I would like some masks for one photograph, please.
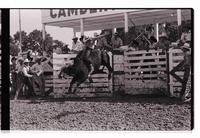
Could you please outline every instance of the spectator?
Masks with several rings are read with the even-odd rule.
[[[14,71],[15,73],[16,69],[17,61],[16,63],[17,59],[14,57],[12,57],[11,60],[11,71]]]
[[[73,37],[72,41],[73,39],[72,46],[72,50],[76,53],[77,53],[82,50],[83,50],[83,48],[80,42],[79,42],[77,37]]]
[[[68,44],[67,44],[63,46],[62,49],[62,53],[64,54],[68,54],[70,51],[69,47],[68,49]]]
[[[41,58],[37,58],[36,60],[36,64],[35,64],[31,67],[31,71],[34,73],[36,73],[38,77],[37,81],[39,81],[37,83],[42,86],[42,89],[40,90],[43,96],[44,96],[45,92],[45,86],[44,73],[43,75],[44,71],[43,66],[41,62]]]
[[[122,39],[120,38],[118,33],[116,32],[115,31],[114,35],[111,40],[111,44],[113,48],[118,48],[123,45]]]
[[[97,38],[99,36],[97,32],[94,33],[94,38]],[[99,40],[98,38],[97,41],[96,39],[94,44],[95,46],[96,47]]]
[[[53,53],[56,53],[56,47],[53,47]]]
[[[184,46],[181,47],[182,50],[184,54],[184,58],[183,61],[181,61],[176,67],[175,66],[171,72],[170,70],[171,76],[172,74],[174,78],[175,77],[178,81],[182,83],[182,87],[180,95],[180,99],[182,100],[186,100],[185,99],[184,95],[185,97],[186,85],[190,74],[191,68],[191,52],[190,45],[187,43],[185,43]],[[184,69],[184,75],[182,80],[178,75],[177,77],[176,72],[181,70]]]
[[[31,55],[35,57],[38,56],[39,52],[38,54],[37,49],[38,48],[34,47],[31,54],[33,54]]]
[[[60,47],[56,47],[55,53],[58,54],[62,54],[62,51]]]
[[[182,44],[186,43],[190,44],[191,42],[191,29],[190,31],[189,27],[185,27],[184,26],[183,31],[181,35],[181,40],[180,40]]]
[[[24,65],[22,69],[22,71],[24,78],[24,82],[26,86],[27,86],[29,90],[28,91],[27,97],[33,96],[35,91],[34,87],[33,78],[32,79],[33,75],[29,74],[31,73],[29,64],[29,60],[27,59],[24,60]]]
[[[23,58],[19,58],[18,61],[18,63],[16,67],[16,71],[17,73],[22,72],[23,66],[24,61]]]
[[[32,50],[30,48],[27,53],[27,59],[30,61],[34,60],[33,59],[32,54]]]
[[[84,49],[86,48],[85,45],[84,41],[85,37],[83,34],[79,39],[80,40],[80,44],[83,50]]]
[[[17,61],[16,63],[17,59],[14,57],[12,57],[11,62],[12,63],[11,66],[11,83],[14,89],[16,89],[16,85],[17,75],[17,71],[16,66],[17,68]]]

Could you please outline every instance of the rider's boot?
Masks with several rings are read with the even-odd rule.
[[[89,65],[90,69],[90,72],[88,74],[89,81],[92,82],[91,74],[93,73],[94,69],[94,68],[92,64]]]

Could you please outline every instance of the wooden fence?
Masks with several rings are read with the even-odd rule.
[[[117,92],[122,91],[126,93],[135,95],[136,94],[150,94],[155,93],[166,92],[166,94],[170,94],[170,96],[175,96],[175,97],[179,96],[181,90],[182,84],[175,79],[172,75],[168,74],[169,70],[170,71],[183,60],[183,53],[181,49],[171,49],[168,51],[169,55],[168,58],[165,52],[164,54],[160,49],[159,51],[151,50],[147,52],[148,51],[139,51],[119,52],[115,52],[113,59],[114,69],[114,81],[113,79],[114,92]],[[191,77],[190,75],[187,85],[186,91],[190,89],[191,87]],[[183,78],[184,71],[179,71],[175,73],[180,77]]]
[[[169,71],[170,71],[182,61],[184,57],[183,56],[183,51],[180,49],[170,49],[169,52]],[[182,84],[175,79],[172,75],[170,75],[169,84],[170,95],[173,96],[178,97],[180,93],[182,85]],[[176,74],[181,78],[183,79],[184,72],[182,71],[178,71],[174,74]],[[186,91],[191,87],[191,76],[190,76],[187,84]]]
[[[79,89],[76,95],[72,94],[68,94],[65,96],[70,97],[98,97],[111,96],[112,94],[112,80],[108,80],[108,74],[94,74],[93,76],[92,74],[93,83],[89,83],[89,81],[88,80],[82,84],[81,84]],[[54,69],[53,76],[53,81],[55,97],[57,97],[61,96],[66,92],[68,91],[69,86],[72,79],[72,77],[68,76],[67,79],[60,79],[59,80],[58,75],[62,66],[64,65],[68,65],[73,63],[73,60],[76,56],[76,54],[54,54],[53,57],[53,71]],[[105,67],[104,71],[107,72],[107,70]]]
[[[161,51],[157,51],[153,50],[148,51],[141,50],[143,51],[134,51],[124,52],[120,54],[115,54],[114,57],[114,90],[117,91],[121,90],[120,91],[124,89],[124,92],[128,94],[148,94],[157,93],[161,91],[167,91],[167,73],[166,75],[167,65],[166,54]]]
[[[158,51],[154,50],[146,51],[131,51],[127,52],[121,51],[114,51],[113,56],[112,64],[114,71],[113,75],[113,79],[108,80],[108,74],[98,74],[92,75],[94,83],[89,83],[88,80],[81,85],[79,90],[76,95],[72,94],[67,94],[67,97],[107,97],[112,96],[113,93],[117,93],[122,91],[128,94],[136,95],[137,94],[149,94],[166,92],[168,94],[169,92],[171,96],[177,96],[181,89],[181,83],[177,82],[178,81],[166,72],[173,70],[172,69],[179,63],[183,60],[183,52],[179,49],[169,49],[169,60],[166,54],[160,50]],[[69,85],[72,77],[68,76],[67,79],[59,79],[58,74],[62,66],[72,64],[76,54],[54,54],[53,57],[52,66],[45,65],[46,69],[45,73],[45,77],[46,91],[52,90],[55,98],[62,97],[64,93],[68,91]],[[183,72],[182,71],[175,73],[183,78]],[[190,80],[188,85],[192,86]],[[105,68],[105,73],[108,70]]]

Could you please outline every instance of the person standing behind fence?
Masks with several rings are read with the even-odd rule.
[[[37,84],[42,86],[40,88],[42,89],[40,91],[43,97],[45,93],[45,86],[44,71],[43,66],[41,62],[41,58],[37,58],[36,60],[36,64],[34,64],[31,68],[31,70],[32,72],[37,74],[38,78],[38,79],[35,80]]]
[[[83,47],[80,42],[79,42],[77,37],[73,37],[72,41],[73,39],[72,46],[72,51],[75,53],[79,53],[82,49],[83,51]]]
[[[180,41],[182,42],[179,42],[184,44],[187,43],[190,45],[191,43],[191,31],[189,27],[183,27],[183,31],[181,35],[181,40]]]
[[[28,88],[27,98],[29,98],[31,96],[33,96],[35,92],[33,80],[32,77],[33,79],[33,75],[30,74],[30,71],[29,60],[27,59],[24,60],[24,65],[22,69],[23,74],[24,78],[24,84],[29,87]]]
[[[174,76],[178,81],[182,83],[182,88],[180,94],[180,99],[184,101],[185,99],[184,94],[185,96],[186,85],[190,74],[191,68],[191,51],[190,47],[188,43],[185,43],[184,46],[181,47],[182,51],[183,51],[184,57],[183,61],[180,62],[177,66],[173,68],[174,69],[170,71],[170,74]],[[182,70],[184,71],[184,75],[182,80],[179,76],[176,75],[177,70],[178,71],[179,71]]]
[[[71,51],[70,50],[68,46],[68,44],[67,44],[63,46],[62,49],[62,54],[67,54]]]
[[[123,42],[121,38],[119,36],[118,32],[115,32],[113,37],[111,39],[111,44],[114,49],[116,48],[120,48],[118,47],[123,46]]]
[[[11,76],[11,82],[12,86],[14,89],[15,90],[16,90],[16,86],[17,74],[17,59],[14,57],[12,57],[11,62],[11,66],[10,70]]]

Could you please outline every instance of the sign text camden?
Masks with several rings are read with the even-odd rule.
[[[100,13],[108,11],[112,11],[114,9],[110,10],[112,9],[60,9],[54,10],[56,9],[50,9],[50,17],[54,19],[56,19],[57,17],[57,19],[65,17],[70,17],[83,15],[94,14]]]

